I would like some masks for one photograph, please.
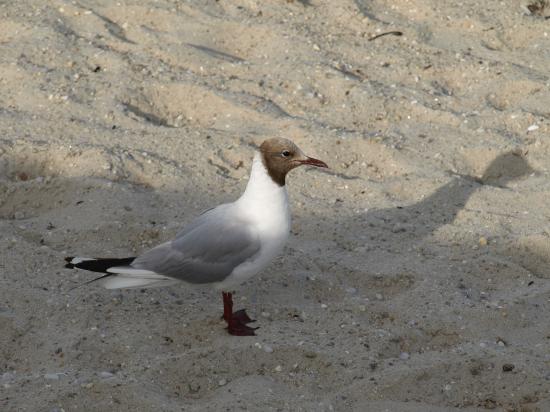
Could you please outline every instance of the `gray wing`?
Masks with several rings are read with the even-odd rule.
[[[243,220],[227,215],[231,205],[221,205],[202,214],[188,226],[178,233],[174,240],[160,245],[150,250],[137,258],[132,262],[131,266],[136,268],[150,270],[162,275],[197,284],[218,282],[224,280],[237,266],[254,257],[260,251],[260,242],[258,234],[248,225]]]

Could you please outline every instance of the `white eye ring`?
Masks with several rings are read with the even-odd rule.
[[[290,152],[287,150],[285,150],[280,154],[284,157],[288,157],[290,156]]]

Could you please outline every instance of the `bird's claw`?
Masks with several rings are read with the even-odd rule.
[[[250,318],[247,314],[245,310],[246,309],[242,309],[237,311],[232,314],[232,319],[236,320],[243,324],[246,324],[251,323],[257,321],[255,320]]]
[[[227,330],[229,334],[236,336],[255,336],[255,331],[259,327],[251,327],[246,324],[254,322],[256,321],[249,317],[244,309],[234,312],[228,322]]]
[[[229,334],[237,336],[253,336],[255,335],[254,331],[259,328],[253,328],[246,325],[256,321],[249,317],[245,310],[243,309],[233,312],[233,307],[232,294],[227,292],[222,292],[224,305],[224,314],[222,317],[227,323],[227,330]]]
[[[259,328],[257,327],[253,328],[241,323],[235,322],[231,322],[226,329],[227,329],[228,333],[235,336],[255,336],[255,332],[254,331]]]

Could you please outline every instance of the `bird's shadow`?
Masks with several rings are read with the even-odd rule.
[[[535,172],[526,159],[524,154],[516,151],[511,151],[499,155],[478,175],[452,173],[449,181],[421,200],[412,204],[387,208],[370,208],[364,213],[356,214],[342,202],[323,220],[318,215],[308,214],[298,219],[296,236],[291,239],[284,268],[273,266],[272,270],[278,274],[273,279],[289,286],[278,299],[291,301],[307,295],[318,301],[339,300],[344,290],[357,290],[362,296],[373,297],[377,292],[384,296],[403,293],[424,277],[426,273],[437,273],[453,259],[474,261],[472,246],[464,243],[463,233],[447,242],[448,236],[439,236],[438,232],[444,227],[452,224],[476,191],[485,189],[514,190],[506,185],[526,177]],[[502,250],[486,248],[482,253],[492,253],[498,259],[514,262],[518,259],[514,254],[502,257]],[[313,273],[317,287],[308,281]],[[320,258],[316,255],[322,251],[324,257]],[[445,253],[442,248],[453,247]],[[336,284],[342,287],[336,288],[330,286]],[[492,233],[483,233],[489,238]],[[480,213],[480,219],[487,215]],[[315,276],[316,270],[321,276]]]
[[[294,250],[301,250],[294,261],[296,268],[305,261],[304,268],[313,267],[322,272],[329,282],[335,282],[361,290],[368,295],[373,294],[373,286],[378,282],[396,282],[402,284],[404,290],[410,286],[412,279],[428,272],[437,271],[439,263],[444,256],[462,261],[472,254],[472,245],[462,244],[462,240],[446,242],[437,236],[437,232],[446,225],[453,224],[459,213],[464,210],[471,196],[477,191],[487,187],[513,191],[507,185],[513,181],[524,178],[535,172],[521,152],[511,151],[497,156],[479,176],[453,173],[449,181],[421,200],[413,204],[379,209],[369,209],[363,214],[351,214],[339,221],[314,217],[303,217],[303,226],[325,233],[324,254],[330,258],[320,260],[311,256],[318,248],[319,236],[313,243],[296,239],[291,243]],[[513,255],[503,258],[508,261],[517,262],[517,256]],[[501,251],[491,249],[491,253],[497,253],[500,259]],[[340,210],[349,210],[344,203]],[[452,244],[452,249],[442,250]],[[384,286],[380,291],[388,292]],[[335,225],[339,226],[340,230],[335,230]],[[379,276],[387,278],[380,281]],[[393,285],[392,294],[397,286]]]
[[[444,227],[453,223],[475,192],[484,189],[514,190],[506,186],[513,181],[535,173],[523,154],[515,151],[498,155],[479,176],[453,173],[449,181],[421,200],[412,204],[387,208],[369,208],[365,213],[356,214],[341,201],[326,219],[319,219],[318,215],[310,214],[297,218],[298,226],[297,235],[291,239],[288,254],[285,260],[285,268],[273,269],[280,277],[278,281],[289,286],[278,299],[290,302],[306,295],[317,301],[337,301],[345,296],[347,290],[357,290],[357,297],[376,298],[376,295],[389,296],[404,293],[428,274],[438,273],[454,259],[473,261],[472,246],[465,244],[462,234],[448,242],[448,236],[439,236],[438,232]],[[502,258],[500,250],[486,248],[479,253],[493,253],[498,260]],[[516,262],[516,255],[503,258],[508,261]],[[311,284],[312,274],[316,285]],[[442,251],[450,246],[452,250]],[[321,252],[323,257],[316,256]]]
[[[469,199],[475,191],[485,186],[491,186],[505,188],[509,182],[529,175],[534,172],[522,153],[515,152],[507,152],[495,158],[485,170],[481,176],[475,176],[456,174],[450,181],[422,200],[411,205],[391,208],[369,210],[364,217],[364,222],[370,227],[378,227],[384,231],[384,239],[395,244],[400,244],[408,239],[415,241],[426,237],[437,231],[440,227],[452,223],[460,211],[464,209]]]

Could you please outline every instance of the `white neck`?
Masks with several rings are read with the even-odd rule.
[[[269,175],[262,161],[259,153],[255,153],[249,180],[245,190],[238,202],[242,204],[246,204],[246,207],[254,209],[255,214],[262,215],[273,213],[280,213],[281,209],[288,214],[288,200],[286,188],[275,183]]]

